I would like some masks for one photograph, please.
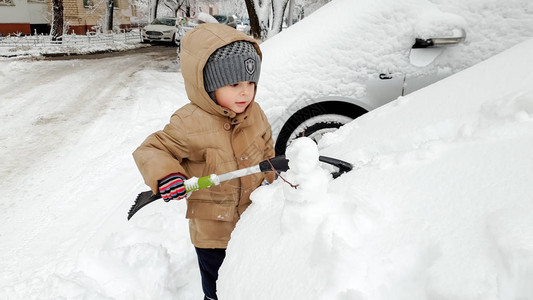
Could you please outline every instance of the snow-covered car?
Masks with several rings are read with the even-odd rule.
[[[334,0],[301,21],[261,44],[263,55],[262,72],[256,100],[263,106],[271,124],[278,154],[284,153],[288,144],[297,137],[305,135],[318,141],[324,133],[334,130],[367,112],[466,68],[533,36],[533,11],[528,0],[512,0],[488,6],[482,1],[447,0],[443,1],[427,0],[399,1],[393,0]],[[337,20],[325,26],[323,20]],[[494,32],[495,23],[500,24]]]
[[[236,21],[236,29],[248,35],[250,35],[251,31],[251,27],[248,19],[242,19],[244,20],[238,19]]]
[[[200,12],[199,14],[198,12],[197,21],[200,23],[218,23],[218,20],[213,16],[204,12]]]
[[[148,25],[142,28],[141,33],[143,43],[148,42],[165,42],[176,43],[176,42],[182,34],[178,34],[176,25],[177,19],[175,18],[156,18]]]
[[[233,15],[224,15],[218,14],[213,16],[220,24],[224,24],[234,28],[237,28],[236,19]]]

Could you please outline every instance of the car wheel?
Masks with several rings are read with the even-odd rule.
[[[304,108],[292,115],[282,128],[276,141],[275,149],[276,155],[284,154],[287,147],[294,140],[299,137],[305,136],[311,138],[317,143],[325,133],[334,131],[354,119],[367,112],[366,110],[358,106],[349,103],[337,101],[328,101],[314,104]]]

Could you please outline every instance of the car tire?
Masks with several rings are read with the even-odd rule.
[[[350,103],[338,101],[329,101],[314,104],[301,109],[291,116],[283,126],[276,141],[275,149],[276,155],[281,155],[285,153],[286,149],[294,139],[303,136],[309,137],[317,143],[325,132],[335,131],[343,125],[367,112],[365,109]]]

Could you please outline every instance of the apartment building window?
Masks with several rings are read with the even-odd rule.
[[[0,5],[14,5],[13,0],[0,0]]]

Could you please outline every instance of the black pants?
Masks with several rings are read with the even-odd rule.
[[[218,299],[216,293],[216,282],[218,278],[218,272],[221,265],[225,257],[226,249],[212,249],[196,248],[201,275],[203,292],[205,296],[204,300]]]

